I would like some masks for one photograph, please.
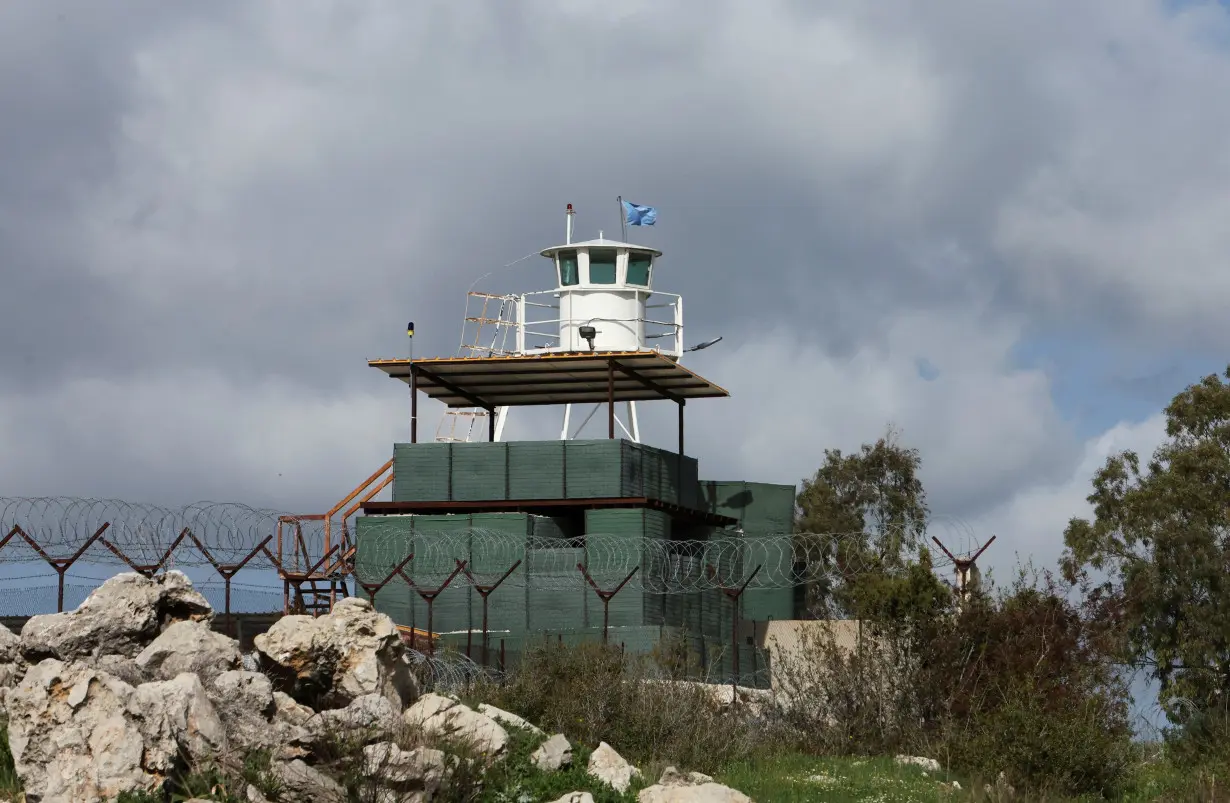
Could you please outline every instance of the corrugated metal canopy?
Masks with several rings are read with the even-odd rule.
[[[417,386],[419,390],[453,408],[603,403],[611,400],[609,382],[613,366],[613,401],[680,400],[729,396],[729,392],[657,352],[583,352],[501,357],[370,360],[369,365],[380,369],[393,378],[410,383],[412,368],[418,373]]]

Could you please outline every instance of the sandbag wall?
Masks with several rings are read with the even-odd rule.
[[[699,484],[697,459],[625,440],[557,440],[498,443],[443,443],[395,444],[392,501],[421,502],[590,499],[597,498],[648,498],[688,507],[698,507]]]

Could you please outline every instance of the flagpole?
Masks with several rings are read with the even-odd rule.
[[[622,196],[617,196],[617,202],[619,207],[621,224],[621,241],[627,242],[627,236],[626,232],[627,224],[627,217],[626,212],[623,206]]]

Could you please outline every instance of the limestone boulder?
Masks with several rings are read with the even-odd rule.
[[[752,803],[751,797],[724,785],[716,783],[711,777],[697,772],[684,773],[671,766],[665,769],[657,784],[648,787],[640,791],[637,797],[638,803]]]
[[[316,803],[344,803],[347,799],[345,789],[335,781],[301,760],[297,759],[289,762],[278,762],[273,765],[272,770],[283,788],[279,797],[286,800],[309,801]]]
[[[311,708],[298,702],[285,693],[275,690],[273,694],[275,709],[274,716],[276,720],[305,728],[316,715]]]
[[[16,686],[26,672],[27,664],[20,651],[20,637],[4,626],[0,624],[0,711],[4,706],[4,700],[9,690]]]
[[[577,791],[566,794],[551,803],[595,803],[592,795],[588,792]]]
[[[212,608],[181,571],[170,571],[150,578],[136,573],[125,573],[114,576],[95,589],[77,609],[67,612],[31,617],[22,629],[19,648],[26,661],[34,663],[50,657],[65,661],[97,659],[101,654],[134,657],[174,622],[188,620],[209,623],[213,617]]]
[[[391,742],[382,742],[364,747],[364,776],[386,790],[396,793],[395,799],[401,800],[416,794],[430,800],[444,784],[448,769],[446,756],[442,751],[424,747],[419,747],[412,750],[403,750]]]
[[[103,672],[80,665],[71,665],[49,658],[31,667],[20,684],[7,695],[9,741],[17,772],[30,799],[79,801],[85,803],[112,800],[123,792],[156,790],[163,779],[143,768],[144,738],[128,709],[135,690],[131,686]]]
[[[587,773],[621,793],[626,792],[629,788],[633,780],[642,776],[640,770],[630,764],[609,745],[602,741],[591,755],[587,768]]]
[[[555,734],[539,746],[530,756],[531,763],[540,770],[548,772],[555,772],[570,766],[572,762],[572,746],[563,734]]]
[[[418,691],[406,650],[392,620],[386,615],[375,611],[367,600],[352,597],[340,600],[329,614],[319,617],[292,615],[281,618],[266,632],[256,636],[254,643],[262,669],[275,678],[275,687],[301,703],[319,710],[344,707],[363,695],[375,693],[384,695],[398,712],[417,699]]]
[[[268,750],[278,759],[287,760],[307,757],[316,738],[306,725],[315,713],[281,694],[287,714],[279,707],[279,693],[273,691],[271,680],[261,673],[242,670],[229,670],[218,675],[205,689],[226,725],[228,746],[232,752],[246,753],[255,750]]]
[[[130,697],[127,708],[130,717],[137,722],[145,744],[144,766],[147,771],[167,775],[186,759],[191,764],[199,764],[221,754],[227,742],[227,732],[197,675],[184,673],[170,680],[147,683],[137,687]]]
[[[485,703],[480,703],[477,707],[478,712],[487,716],[507,728],[513,728],[525,730],[537,736],[542,736],[546,735],[541,729],[523,718],[515,714]]]
[[[365,743],[377,742],[387,738],[396,726],[399,717],[386,697],[374,693],[358,697],[343,709],[326,709],[309,722],[311,730],[321,739],[334,736]]]
[[[897,765],[906,766],[916,766],[928,772],[941,772],[941,764],[936,760],[928,757],[901,755],[897,755],[894,760]]]
[[[424,695],[402,714],[403,723],[411,728],[420,729],[424,734],[438,738],[455,739],[469,745],[490,760],[498,759],[506,753],[509,739],[507,732],[497,721],[452,698],[430,692]]]
[[[241,668],[241,653],[235,640],[213,630],[208,623],[191,620],[173,622],[136,656],[134,663],[150,680],[167,680],[185,672],[195,673],[204,681],[209,681],[221,673]]]

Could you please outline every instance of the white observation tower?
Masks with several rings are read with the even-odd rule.
[[[658,249],[602,238],[573,243],[573,208],[568,204],[566,243],[542,250],[541,255],[551,261],[557,287],[553,290],[523,294],[519,297],[516,353],[524,355],[567,353],[587,353],[600,354],[653,352],[677,361],[683,352],[683,315],[681,296],[653,292],[653,277],[657,261],[663,255]],[[626,421],[616,416],[616,422],[631,441],[640,442],[635,400],[626,402]],[[573,404],[566,404],[560,439],[575,437],[600,406],[599,402],[576,430],[571,432]],[[499,440],[507,412],[501,409],[495,437]]]
[[[682,353],[711,345],[715,340],[686,350],[683,345],[683,307],[680,295],[654,291],[652,282],[662,252],[654,248],[603,238],[573,242],[573,208],[567,205],[566,243],[541,250],[540,255],[551,261],[554,289],[502,296],[470,292],[483,298],[483,313],[466,321],[495,329],[491,344],[481,345],[482,334],[463,337],[464,357],[368,361],[370,365],[411,385],[413,401],[419,391],[445,403],[451,416],[488,417],[488,441],[501,441],[510,407],[558,405],[565,406],[560,440],[575,439],[598,410],[607,406],[608,438],[615,438],[617,425],[632,442],[641,442],[636,409],[637,401],[670,400],[678,404],[682,454],[683,407],[688,399],[729,396],[728,392],[678,364]],[[573,406],[593,406],[579,426],[573,428]],[[417,442],[417,405],[412,405],[412,442]],[[490,318],[486,311],[488,302],[497,301],[499,313]],[[616,415],[615,407],[624,402],[626,416]],[[515,331],[515,345],[506,341]]]

